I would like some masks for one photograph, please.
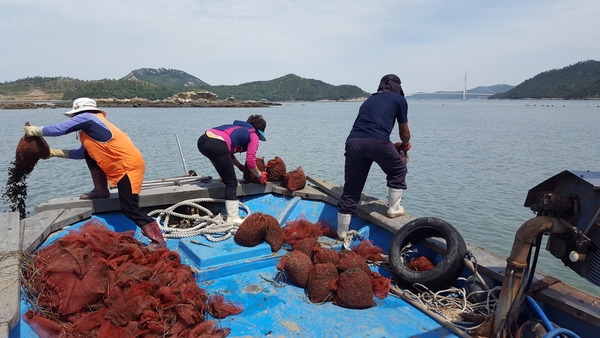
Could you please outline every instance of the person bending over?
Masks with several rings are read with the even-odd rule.
[[[237,198],[237,179],[234,166],[243,172],[244,166],[235,158],[235,153],[239,153],[246,152],[245,165],[259,180],[261,184],[265,185],[267,181],[267,173],[259,170],[256,164],[256,156],[259,146],[259,141],[266,141],[264,133],[266,126],[266,122],[261,115],[251,115],[245,122],[237,120],[231,124],[227,124],[215,127],[205,131],[199,138],[197,144],[199,151],[210,160],[225,185],[225,204],[227,215],[227,221],[237,225],[241,224],[243,220],[239,215],[239,201]]]
[[[61,136],[74,132],[78,132],[82,147],[73,150],[59,149],[50,149],[50,157],[56,157],[72,159],[85,159],[92,177],[94,188],[89,192],[81,195],[80,199],[91,199],[108,198],[110,194],[107,184],[118,187],[120,207],[123,214],[134,222],[151,241],[149,249],[166,248],[166,243],[160,227],[154,219],[143,212],[139,206],[139,197],[145,173],[145,162],[141,153],[136,147],[127,134],[123,132],[106,119],[106,112],[97,108],[96,102],[92,99],[83,97],[76,99],[71,110],[64,113],[69,119],[61,123],[45,126],[25,126],[25,135],[30,136]]]

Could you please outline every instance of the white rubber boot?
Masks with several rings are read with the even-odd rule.
[[[225,200],[226,211],[227,213],[227,217],[226,219],[228,223],[232,223],[236,225],[240,225],[243,221],[243,220],[239,215],[239,201],[237,200]]]
[[[388,188],[388,206],[387,215],[389,218],[393,218],[404,215],[404,207],[400,203],[402,198],[403,190],[401,189]]]
[[[352,214],[343,214],[338,212],[338,217],[337,231],[338,239],[343,241],[346,237],[347,231],[348,233],[349,225],[351,220]]]

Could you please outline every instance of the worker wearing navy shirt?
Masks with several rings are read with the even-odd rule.
[[[404,95],[399,77],[393,74],[387,74],[381,79],[377,92],[372,95],[360,106],[359,111],[345,145],[345,181],[342,195],[338,203],[338,220],[337,233],[340,240],[344,240],[348,244],[346,239],[351,217],[355,213],[373,161],[377,163],[386,175],[388,191],[388,205],[387,216],[391,218],[400,216],[404,214],[404,209],[401,205],[402,193],[407,187],[405,181],[407,170],[405,162],[408,158],[406,153],[410,148],[410,132],[408,124],[408,105]],[[399,129],[399,136],[402,144],[400,153],[389,138],[397,121]]]

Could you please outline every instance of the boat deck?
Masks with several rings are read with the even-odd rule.
[[[281,286],[273,281],[277,274],[275,264],[285,252],[271,253],[269,246],[265,243],[252,248],[241,248],[230,241],[209,244],[202,236],[177,241],[177,247],[169,247],[179,252],[185,263],[193,267],[200,285],[211,293],[222,293],[228,300],[244,304],[244,316],[233,316],[221,320],[221,326],[232,328],[232,336],[309,336],[295,319],[310,320],[324,337],[331,336],[396,336],[400,321],[406,321],[406,327],[414,328],[414,332],[402,332],[403,334],[424,337],[452,336],[453,334],[427,315],[423,319],[405,315],[413,306],[396,297],[388,297],[382,300],[375,299],[378,306],[363,310],[344,309],[329,303],[312,305],[302,289],[289,285]],[[53,199],[38,206],[34,215],[20,221],[18,213],[0,213],[0,221],[7,225],[6,234],[0,241],[0,269],[0,337],[7,337],[12,327],[19,321],[20,311],[19,253],[33,251],[52,234],[65,227],[103,213],[120,210],[117,193],[112,191],[110,198],[99,200],[81,200],[76,197]],[[223,185],[218,181],[200,177],[183,177],[145,182],[140,197],[140,205],[144,208],[173,205],[183,200],[202,198],[220,199],[224,197]],[[532,292],[536,298],[596,326],[600,323],[600,309],[598,298],[574,289],[557,280],[538,274]],[[335,204],[341,193],[341,186],[308,176],[309,183],[304,189],[292,192],[272,182],[264,186],[256,184],[240,184],[238,190],[239,199],[254,195],[269,193],[290,197],[328,202],[332,207],[327,218],[335,225]],[[364,195],[356,213],[367,222],[372,222],[392,233],[414,218],[409,215],[391,219],[384,216],[387,206],[380,200]],[[468,250],[476,257],[482,272],[499,281],[504,277],[505,259],[467,242]],[[373,327],[372,322],[380,323],[382,318],[390,325]],[[211,246],[194,244],[191,239]],[[292,212],[285,216],[291,219],[296,216]],[[336,241],[332,241],[331,246],[341,245]],[[357,318],[349,324],[347,318]],[[232,250],[241,250],[232,256]],[[241,274],[239,269],[248,269]],[[332,315],[334,309],[339,315]]]

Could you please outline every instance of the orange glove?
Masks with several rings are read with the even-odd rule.
[[[261,171],[261,175],[258,179],[260,183],[260,184],[265,185],[267,184],[267,173],[263,171],[262,173]]]

